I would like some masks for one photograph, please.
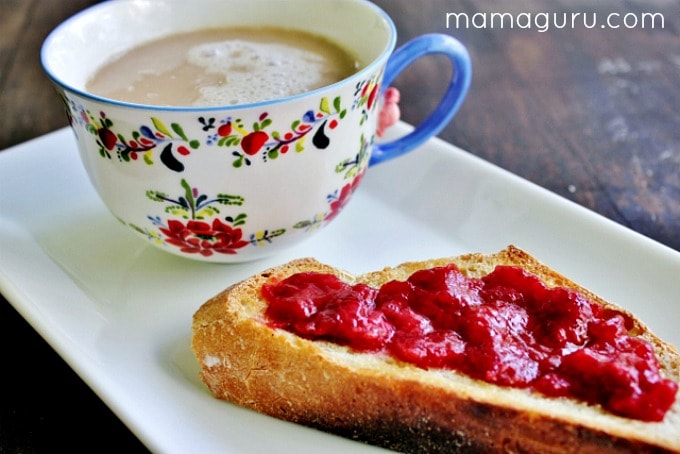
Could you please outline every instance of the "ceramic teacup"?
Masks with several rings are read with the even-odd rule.
[[[471,77],[470,59],[464,46],[448,35],[421,35],[395,51],[396,28],[386,13],[367,0],[114,0],[95,5],[66,21],[49,35],[42,48],[42,65],[64,101],[84,166],[94,187],[112,214],[138,235],[166,251],[192,259],[219,262],[241,262],[267,256],[302,241],[334,219],[349,200],[369,166],[397,157],[438,133],[452,119],[466,95]],[[88,93],[86,85],[93,73],[111,58],[139,44],[170,34],[207,28],[245,25],[290,27],[322,35],[353,51],[364,64],[356,73],[339,82],[295,96],[249,104],[211,107],[163,107],[122,102]],[[447,91],[435,111],[409,134],[386,144],[376,141],[376,124],[385,89],[413,60],[430,53],[446,54],[454,67]]]

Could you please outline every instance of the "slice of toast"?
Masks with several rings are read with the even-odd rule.
[[[392,280],[405,280],[415,271],[454,263],[467,277],[482,277],[499,265],[518,266],[537,276],[548,286],[575,289],[591,301],[626,313],[635,322],[629,334],[644,338],[653,345],[665,377],[680,383],[680,355],[674,346],[660,339],[632,315],[574,283],[513,245],[493,255],[471,254],[457,257],[409,263],[359,276],[354,276],[312,259],[299,259],[260,273],[230,287],[204,304],[194,315],[192,347],[201,369],[201,378],[215,396],[268,415],[402,452],[582,452],[605,453],[680,452],[680,396],[661,422],[646,422],[614,415],[597,406],[566,398],[550,398],[530,390],[500,386],[477,380],[451,370],[424,369],[375,353],[362,353],[327,341],[309,341],[281,329],[271,329],[264,317],[267,302],[261,296],[261,286],[273,279],[282,279],[296,273],[311,271],[334,274],[349,283],[361,282],[376,287]]]

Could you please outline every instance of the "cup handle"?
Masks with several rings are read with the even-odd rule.
[[[439,133],[452,119],[460,107],[467,93],[470,84],[472,71],[470,58],[466,48],[457,40],[450,36],[442,34],[425,34],[410,41],[396,50],[387,62],[382,84],[383,95],[385,90],[403,70],[420,57],[430,54],[443,54],[449,58],[453,66],[454,71],[446,91],[436,109],[419,125],[411,133],[392,141],[375,145],[368,165],[378,164],[402,155],[412,150],[431,137]]]

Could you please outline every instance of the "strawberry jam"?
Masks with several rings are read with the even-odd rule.
[[[271,282],[263,286],[262,293],[269,304],[266,313],[271,326],[284,329],[307,339],[331,341],[360,351],[383,352],[422,368],[439,368],[456,370],[475,378],[499,385],[531,389],[548,396],[564,396],[599,405],[615,414],[645,421],[660,421],[674,402],[679,384],[661,376],[659,363],[649,341],[628,335],[633,323],[625,314],[593,303],[576,291],[564,288],[549,288],[535,276],[518,267],[500,266],[483,278],[467,278],[454,265],[415,272],[407,281],[391,281],[378,289],[362,284],[350,285],[329,274],[299,273],[278,282]]]

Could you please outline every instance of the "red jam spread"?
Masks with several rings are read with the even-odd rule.
[[[532,389],[548,396],[566,396],[599,405],[618,415],[646,421],[660,421],[674,402],[678,384],[661,376],[659,364],[649,341],[628,335],[632,322],[626,315],[591,302],[575,291],[564,288],[548,288],[535,276],[518,267],[500,266],[483,278],[467,278],[454,265],[415,272],[407,281],[391,281],[378,289],[362,284],[350,285],[329,274],[301,273],[264,285],[261,293],[269,303],[266,315],[271,326],[287,330],[307,339],[331,341],[360,351],[383,352],[422,368],[454,369],[475,378],[500,385]]]

